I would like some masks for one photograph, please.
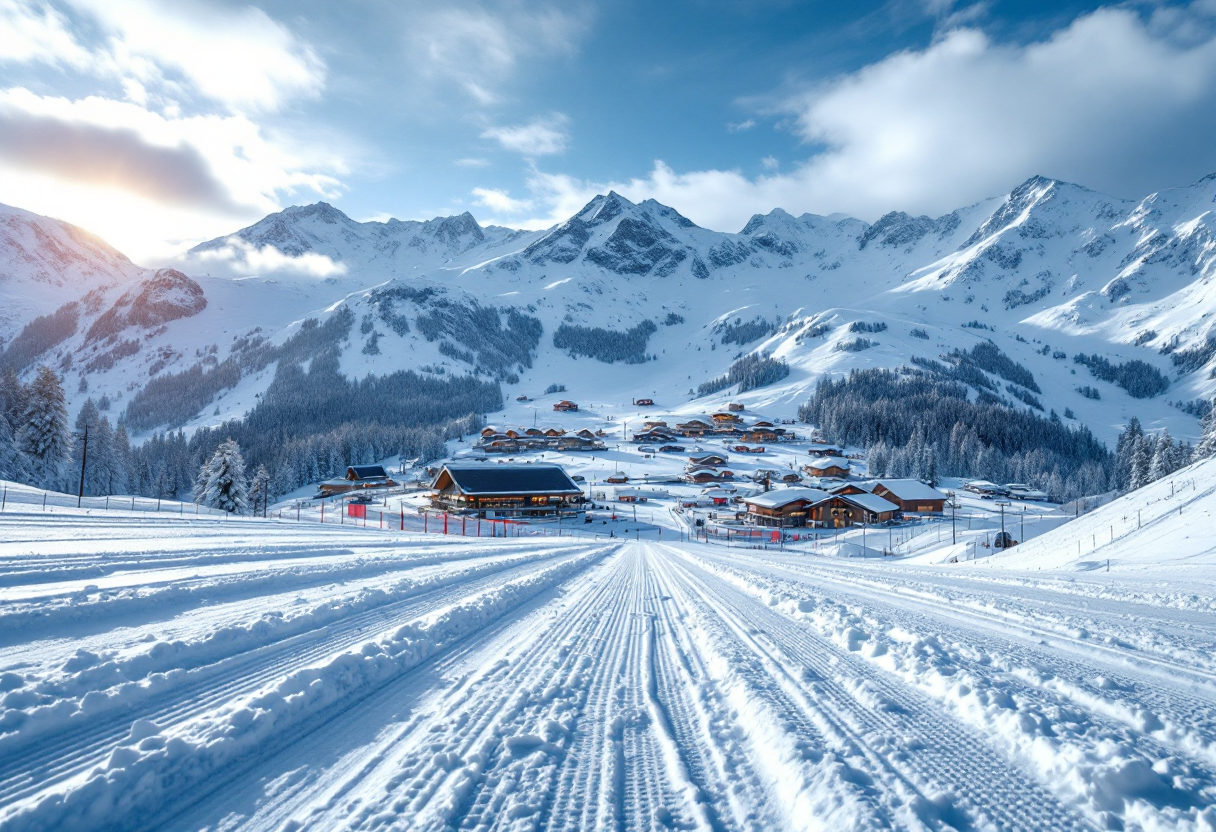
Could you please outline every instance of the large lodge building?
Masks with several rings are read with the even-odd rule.
[[[452,464],[443,466],[433,482],[430,496],[432,507],[438,510],[489,519],[515,519],[572,516],[585,512],[583,491],[559,465],[539,463],[505,464]]]

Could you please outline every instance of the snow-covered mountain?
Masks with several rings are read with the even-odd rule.
[[[100,239],[74,225],[16,208],[0,205],[0,310],[0,343],[7,341],[34,317],[52,312],[64,302],[81,296],[94,289],[130,282],[148,273]]]
[[[41,356],[84,376],[91,395],[105,393],[119,405],[156,376],[218,367],[230,358],[228,382],[201,405],[192,424],[210,423],[248,410],[273,378],[274,357],[248,358],[253,345],[282,345],[310,318],[350,317],[349,333],[340,342],[342,371],[353,377],[405,368],[447,374],[476,371],[500,379],[509,402],[505,420],[533,418],[513,401],[519,395],[536,397],[551,384],[567,385],[564,395],[607,410],[636,396],[652,397],[670,414],[705,410],[729,395],[775,415],[792,416],[820,378],[857,368],[902,366],[989,341],[1033,375],[1042,407],[1085,424],[1106,440],[1132,415],[1181,437],[1196,435],[1196,419],[1172,404],[1212,395],[1216,365],[1216,251],[1212,218],[1216,177],[1130,202],[1037,176],[1004,195],[934,218],[892,212],[873,222],[775,211],[753,217],[738,234],[707,230],[653,200],[635,204],[615,192],[596,197],[573,217],[547,231],[527,232],[480,226],[470,214],[419,222],[356,222],[326,203],[286,209],[240,231],[195,247],[177,263],[182,316],[150,326],[124,316],[139,337],[115,328],[106,347],[114,360],[93,361],[101,346],[88,333],[124,293],[114,290],[85,310],[75,332]],[[693,398],[700,383],[722,375],[737,357],[760,351],[789,362],[787,379],[740,395],[733,385],[702,401]],[[1148,390],[1131,383],[1149,374]],[[78,297],[62,287],[63,301]]]

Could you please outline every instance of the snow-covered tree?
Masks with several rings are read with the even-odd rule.
[[[1216,400],[1213,400],[1212,406],[1201,420],[1201,438],[1193,451],[1193,460],[1196,461],[1216,457]]]
[[[254,515],[265,514],[268,507],[269,490],[271,478],[265,466],[259,463],[250,485],[250,491]]]
[[[30,462],[32,481],[46,488],[61,487],[64,463],[71,458],[72,438],[68,428],[68,416],[62,384],[56,373],[49,366],[43,365],[38,368],[36,379],[28,386],[28,396],[21,433],[21,447]]]
[[[98,428],[100,420],[100,413],[91,397],[86,399],[77,416],[74,425],[78,440],[73,444],[70,470],[74,476],[78,476],[82,466],[82,455],[87,455],[86,466],[85,494],[96,495],[102,493],[94,487],[96,483],[96,466],[99,460],[96,452],[98,447]],[[78,480],[73,480],[71,491],[75,491]],[[87,429],[87,448],[83,437]]]
[[[125,494],[133,492],[132,481],[134,474],[131,445],[125,424],[120,421],[115,429],[113,442],[114,452],[114,464],[111,483],[111,494]]]
[[[25,456],[20,449],[7,419],[0,413],[0,479],[23,482],[29,478],[30,473],[28,463]]]
[[[1134,438],[1134,446],[1132,451],[1128,486],[1128,490],[1135,490],[1150,483],[1151,457],[1152,453],[1150,449],[1149,442],[1142,434]]]
[[[245,514],[250,510],[249,485],[245,471],[245,463],[239,447],[234,440],[229,439],[221,443],[212,456],[200,469],[194,491],[196,502],[234,514]]]

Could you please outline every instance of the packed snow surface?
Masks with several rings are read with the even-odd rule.
[[[1160,574],[1148,567],[1156,540],[1168,541],[1208,507],[1201,465],[1198,485],[1142,493],[1155,509],[1136,535],[1120,528],[1111,571],[1101,550],[1075,555],[1076,537],[1133,509],[1128,496],[1032,541],[1020,566],[1017,551],[948,565],[941,555],[861,560],[790,551],[570,537],[481,539],[256,520],[57,510],[0,513],[0,830],[167,829],[709,829],[1216,829],[1216,557],[1197,542]]]

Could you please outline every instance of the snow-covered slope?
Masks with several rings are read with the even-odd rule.
[[[280,344],[305,320],[349,309],[355,323],[342,346],[342,368],[353,377],[411,368],[458,374],[476,370],[502,380],[509,407],[500,419],[523,422],[533,415],[513,402],[519,394],[535,398],[551,384],[566,384],[565,395],[608,414],[637,395],[653,397],[666,413],[703,411],[730,395],[773,416],[791,417],[821,377],[857,368],[901,366],[989,340],[1034,375],[1045,410],[1067,411],[1106,440],[1132,415],[1183,438],[1196,435],[1197,420],[1170,404],[1212,395],[1216,349],[1210,314],[1216,309],[1216,256],[1210,209],[1216,196],[1216,176],[1133,203],[1037,176],[1007,194],[933,219],[892,212],[872,224],[845,217],[793,216],[779,209],[752,218],[738,234],[707,230],[651,199],[636,205],[615,192],[597,197],[567,221],[540,233],[481,226],[468,214],[422,222],[356,222],[328,204],[289,208],[243,230],[198,246],[176,264],[201,289],[206,308],[140,334],[140,352],[84,371],[90,393],[122,400],[157,375],[217,365],[256,338]],[[742,354],[762,351],[786,360],[792,369],[786,380],[739,395],[733,386],[703,401],[693,399],[698,384],[721,375]],[[1072,360],[1078,353],[1098,354],[1116,365],[1137,359],[1169,379],[1165,392],[1139,399]],[[273,378],[273,364],[247,374],[199,413],[192,425],[241,414]],[[85,325],[48,355],[79,373],[91,358]],[[605,344],[615,340],[579,327],[631,334],[612,364],[587,355],[586,343]]]

